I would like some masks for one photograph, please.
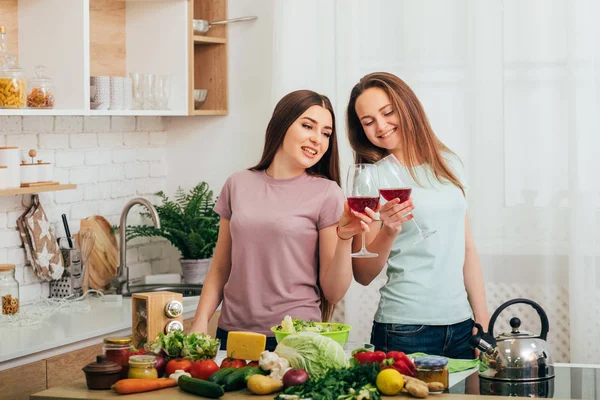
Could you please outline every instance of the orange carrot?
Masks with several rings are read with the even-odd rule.
[[[122,394],[126,394],[137,393],[172,387],[176,386],[178,384],[175,381],[169,378],[158,378],[154,379],[124,379],[120,380],[113,385],[113,387],[117,393]]]

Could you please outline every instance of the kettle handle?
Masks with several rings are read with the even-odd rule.
[[[492,337],[496,337],[493,332],[494,325],[498,316],[503,310],[512,305],[519,303],[527,304],[533,307],[537,312],[540,317],[541,323],[541,332],[539,336],[541,339],[546,340],[549,329],[549,324],[548,320],[547,315],[540,305],[533,301],[528,299],[522,298],[518,298],[516,299],[510,300],[501,305],[493,314],[490,319],[488,327],[488,332]]]

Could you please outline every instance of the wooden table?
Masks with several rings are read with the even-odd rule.
[[[88,390],[86,385],[85,380],[80,380],[64,386],[49,389],[35,394],[30,397],[31,400],[54,400],[75,399],[98,400],[110,399],[135,400],[150,400],[167,399],[172,400],[189,399],[201,399],[201,397],[181,391],[178,387],[164,389],[136,394],[124,395],[120,395],[111,390]],[[475,395],[441,394],[427,396],[431,400],[456,400],[460,399],[465,400],[514,400],[514,397],[489,396]],[[246,390],[242,391],[232,392],[227,393],[220,399],[225,400],[273,400],[275,394],[263,396],[253,395]],[[405,399],[415,399],[405,393],[395,397]],[[392,397],[384,396],[384,400]]]

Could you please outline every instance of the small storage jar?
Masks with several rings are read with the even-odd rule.
[[[53,80],[45,75],[45,66],[37,66],[34,70],[34,77],[30,79],[28,84],[27,107],[41,109],[50,109],[54,107],[54,85]]]
[[[102,350],[103,355],[105,355],[106,359],[115,363],[122,367],[121,374],[121,378],[127,378],[127,374],[129,365],[128,361],[131,354],[133,353],[134,349],[132,345],[132,336],[125,336],[123,337],[109,337],[105,338]]]
[[[0,295],[2,303],[2,315],[13,315],[19,313],[19,284],[15,277],[15,265],[9,264],[0,264]]]
[[[152,355],[143,354],[145,355],[134,355],[129,358],[129,365],[128,378],[141,379],[154,379],[158,378],[158,372],[155,366],[156,364],[156,357]]]
[[[16,58],[13,54],[5,57],[7,63],[1,71],[0,69],[0,108],[16,109],[25,108],[26,104],[26,81],[24,77],[23,69],[19,68],[16,62]]]
[[[449,380],[448,359],[444,357],[434,356],[425,356],[421,357],[415,357],[414,362],[416,369],[416,378],[427,383],[438,382],[442,384],[443,388],[441,391],[446,390],[449,386]]]
[[[95,390],[107,390],[119,380],[120,380],[120,372],[122,368],[114,362],[107,360],[105,356],[97,356],[96,362],[91,363],[87,365],[82,369],[86,376],[86,381],[88,389]]]

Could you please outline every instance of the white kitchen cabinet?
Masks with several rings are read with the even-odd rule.
[[[46,74],[54,80],[55,106],[49,110],[28,109],[0,110],[0,115],[161,115],[225,115],[227,111],[226,95],[215,98],[217,91],[227,93],[226,83],[222,81],[226,74],[226,31],[214,29],[220,38],[203,37],[197,40],[208,42],[203,46],[195,45],[192,24],[195,3],[202,3],[204,9],[214,3],[221,9],[216,14],[212,12],[204,18],[213,16],[226,17],[226,4],[219,0],[200,1],[188,0],[1,0],[0,5],[0,24],[7,27],[8,51],[18,56],[19,67],[24,68],[27,79],[33,76],[33,68],[38,65],[46,66]],[[168,110],[90,110],[90,76],[128,76],[133,72],[145,72],[171,75],[171,93]],[[211,87],[213,92],[206,103],[216,109],[195,113],[191,94],[194,87],[194,81],[210,83],[214,79],[196,68],[194,60],[199,60],[198,51],[213,57],[216,50],[225,63],[219,66],[220,81],[224,88]],[[203,63],[215,64],[205,59]],[[208,51],[208,47],[216,48]]]

